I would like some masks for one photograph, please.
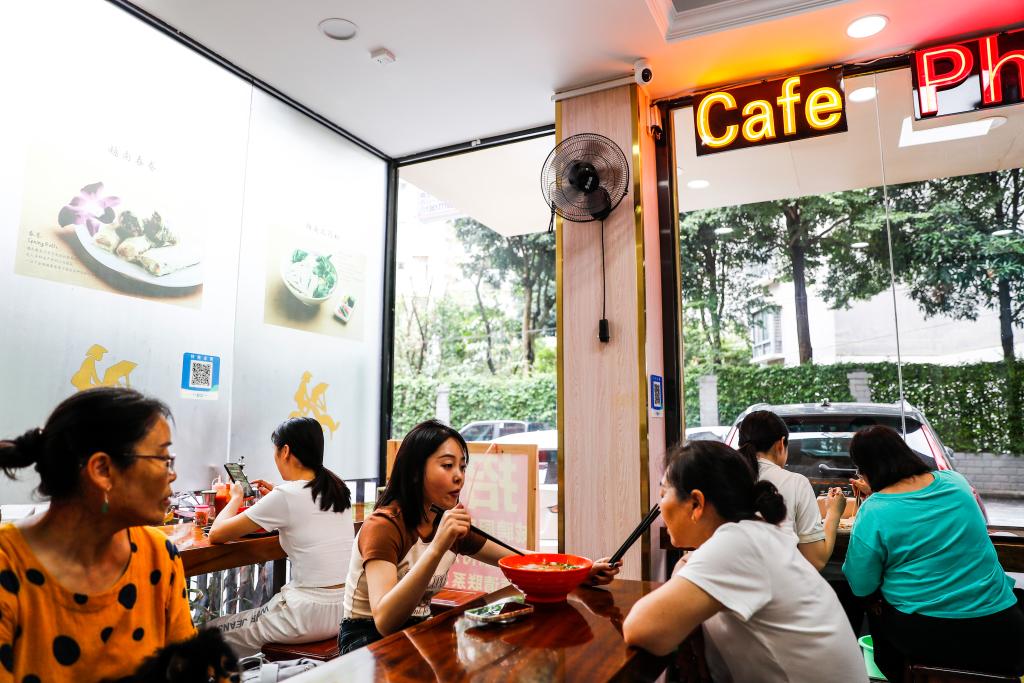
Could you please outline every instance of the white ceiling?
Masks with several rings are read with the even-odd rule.
[[[391,156],[397,157],[460,142],[550,124],[554,119],[551,93],[631,73],[634,60],[647,57],[656,75],[648,91],[655,99],[701,88],[826,65],[883,56],[955,35],[971,34],[1024,22],[1024,2],[1017,0],[847,0],[785,18],[744,26],[733,17],[730,30],[669,43],[665,38],[665,0],[519,0],[499,3],[482,0],[379,0],[355,2],[336,0],[134,0],[135,4]],[[890,27],[877,36],[859,41],[845,37],[845,26],[854,18],[879,11],[891,17]],[[349,18],[361,28],[356,38],[347,42],[330,41],[319,33],[317,23],[327,17]],[[370,50],[386,46],[398,60],[382,67],[369,59]],[[765,3],[733,0],[712,6],[759,6]]]
[[[500,146],[423,163],[401,167],[401,177],[421,189],[503,235],[508,236],[546,231],[550,218],[550,211],[542,199],[539,176],[542,165],[555,143],[552,135],[528,141]]]

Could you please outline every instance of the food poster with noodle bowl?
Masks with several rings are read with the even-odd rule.
[[[207,280],[233,268],[237,247],[241,202],[239,178],[243,175],[249,88],[243,83],[228,83],[200,57],[185,53],[171,41],[158,40],[147,30],[119,30],[132,18],[84,13],[88,28],[68,17],[67,41],[48,37],[45,57],[23,56],[32,76],[17,100],[22,112],[24,160],[15,265],[16,274],[200,309]],[[136,60],[126,55],[145,55]]]
[[[366,333],[366,308],[373,304],[366,300],[366,257],[350,226],[310,219],[294,218],[287,223],[271,225],[267,237],[264,323],[360,341]]]
[[[469,445],[470,458],[460,500],[470,513],[473,525],[485,532],[517,548],[536,551],[537,543],[537,445],[495,444],[472,441]],[[448,573],[446,588],[459,590],[491,592],[510,585],[500,568],[483,563],[471,557],[460,555]]]

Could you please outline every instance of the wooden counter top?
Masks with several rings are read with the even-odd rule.
[[[198,534],[190,535],[185,542],[179,543],[179,549],[187,576],[191,576],[269,561],[286,559],[287,555],[281,547],[276,532],[275,535],[252,538],[246,538],[223,544],[211,544],[208,537]],[[372,509],[372,504],[354,504],[352,508],[355,530],[357,533],[366,513]],[[158,527],[169,535],[175,530],[175,525]]]

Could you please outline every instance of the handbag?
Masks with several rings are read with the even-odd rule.
[[[240,659],[239,664],[241,674],[240,679],[241,683],[274,683],[287,680],[318,666],[324,662],[306,658],[268,662],[263,653]]]

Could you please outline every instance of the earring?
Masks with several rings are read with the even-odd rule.
[[[104,498],[103,503],[101,507],[101,513],[106,515],[109,511],[109,503],[108,492],[104,490]]]

